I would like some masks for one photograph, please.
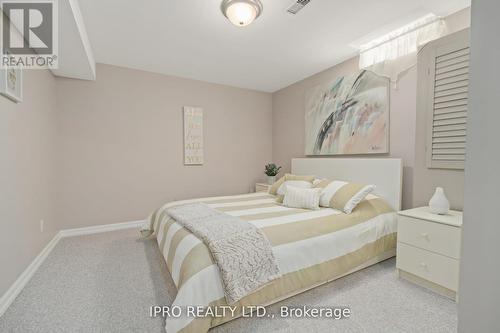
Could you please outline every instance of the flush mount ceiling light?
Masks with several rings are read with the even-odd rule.
[[[254,21],[262,13],[263,7],[262,3],[258,0],[223,0],[221,4],[221,8],[222,12],[227,19],[232,23],[237,26],[242,27],[248,25]]]

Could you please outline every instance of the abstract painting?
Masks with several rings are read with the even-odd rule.
[[[362,70],[354,75],[337,78],[333,83],[316,87],[307,92],[306,96],[305,131],[306,138],[305,155],[342,155],[388,153],[389,149],[389,99],[390,83],[388,78],[379,76],[370,71]]]
[[[203,109],[198,107],[194,107],[184,106],[184,165],[201,165],[204,163],[203,136]]]

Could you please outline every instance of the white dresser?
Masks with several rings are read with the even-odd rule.
[[[462,212],[451,211],[446,215],[438,215],[430,213],[428,206],[398,212],[398,219],[397,267],[399,276],[453,299],[456,299],[458,286],[462,217]]]

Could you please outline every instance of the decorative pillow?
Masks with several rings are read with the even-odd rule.
[[[313,183],[303,180],[287,180],[278,188],[277,193],[278,196],[283,195],[285,195],[287,190],[289,187],[293,187],[309,189],[313,187]]]
[[[315,178],[313,182],[313,186],[315,186],[319,184],[326,179],[323,179]]]
[[[289,185],[284,196],[284,200],[283,202],[284,206],[294,208],[312,209],[316,210],[319,209],[319,202],[321,194],[322,189],[318,188],[301,188]]]
[[[292,184],[297,187],[308,188],[312,188],[312,183],[314,179],[314,176],[303,176],[288,174],[286,174],[270,187],[269,194],[278,195],[277,202],[283,202],[283,198],[287,188],[288,184]]]
[[[375,185],[369,185],[350,183],[343,181],[336,181],[324,180],[314,187],[316,188],[322,188],[322,193],[320,199],[320,206],[329,207],[340,210],[349,215],[355,207],[370,193],[375,189]]]

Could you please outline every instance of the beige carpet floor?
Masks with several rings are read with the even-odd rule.
[[[149,318],[149,308],[153,305],[167,305],[171,303],[176,292],[155,241],[141,239],[136,229],[62,239],[28,284],[0,320],[0,332],[159,332],[164,332],[164,318]],[[339,332],[345,333],[378,332],[382,333],[401,332],[456,332],[457,308],[454,302],[396,277],[394,258],[368,268],[284,301],[269,308],[271,313],[279,313],[279,306],[349,306],[352,313],[351,318],[338,321],[330,319],[238,319],[211,330],[210,333],[235,332]]]

